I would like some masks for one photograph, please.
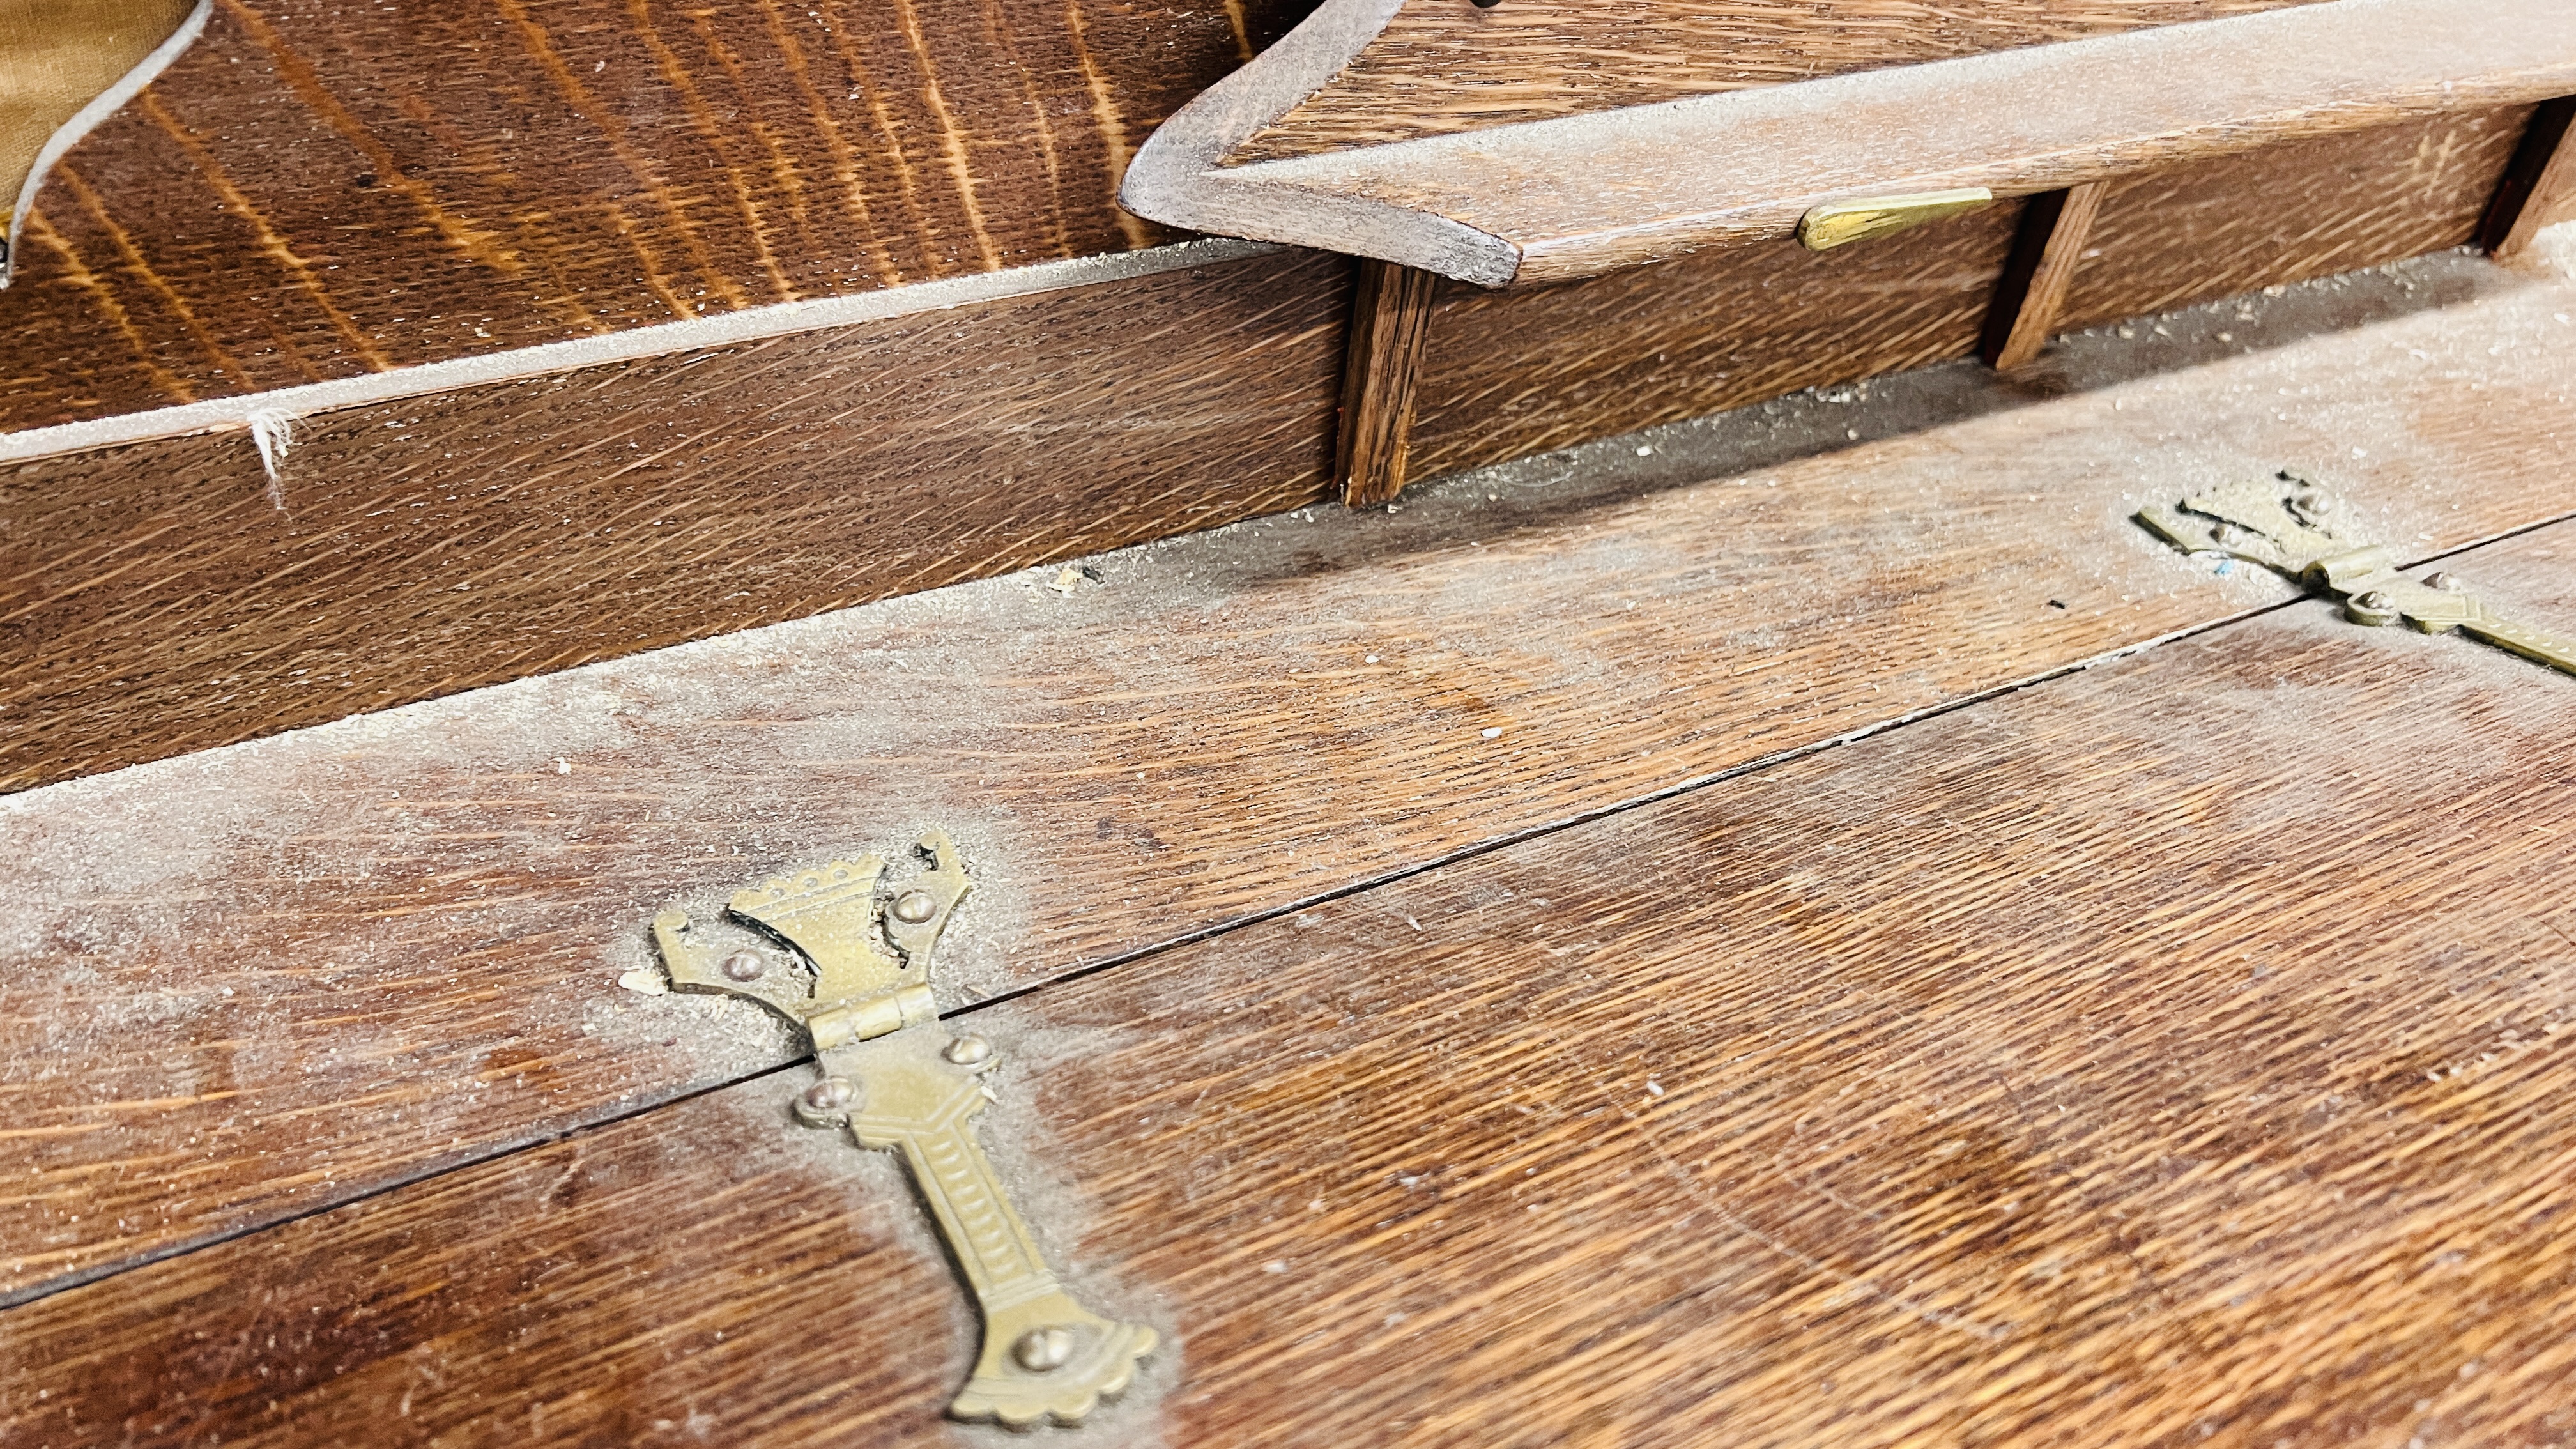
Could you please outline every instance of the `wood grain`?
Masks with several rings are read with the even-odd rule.
[[[1311,254],[1282,255],[328,413],[302,420],[274,486],[247,435],[198,436],[12,466],[0,474],[0,784],[16,788],[157,758],[1290,508],[1326,494],[1349,265]]]
[[[2576,196],[2576,150],[2565,143],[2571,124],[2576,122],[2576,97],[2563,97],[2536,107],[2482,223],[2478,243],[2494,255],[2508,259],[2528,252],[2539,230],[2564,218]]]
[[[799,298],[822,297],[1152,244],[1168,237],[1113,204],[1126,159],[1162,118],[1294,23],[1299,3],[981,5],[953,0],[822,0],[787,7],[754,0],[465,0],[433,7],[350,7],[323,0],[221,0],[205,37],[144,94],[75,149],[38,198],[14,284],[0,299],[0,428],[13,429],[308,382]]]
[[[1174,117],[1137,153],[1121,195],[1141,215],[1207,232],[1356,252],[1484,286],[1551,284],[1681,256],[1697,249],[1787,237],[1817,203],[1976,186],[2018,197],[2329,135],[2553,98],[2576,90],[2576,12],[2551,0],[2396,0],[2302,5],[1786,85],[1775,85],[1270,161],[1225,165],[1236,147],[1360,51],[1385,0],[1329,0],[1297,33]]]
[[[1849,381],[1970,355],[2013,234],[2015,208],[2003,207],[1927,226],[1888,241],[1818,254],[1790,242],[1726,250],[1553,288],[1499,292],[1453,286],[1431,318],[1412,438],[1412,473],[1427,477],[1763,401],[1812,386]]]
[[[1324,509],[1093,560],[1098,578],[1050,567],[19,794],[0,803],[16,905],[0,944],[0,1112],[14,1133],[0,1225],[0,1292],[23,1297],[769,1068],[788,1048],[766,1021],[683,998],[638,998],[615,981],[648,960],[645,921],[667,906],[703,913],[774,869],[950,830],[981,884],[942,948],[939,982],[951,1009],[1949,704],[2288,597],[2279,580],[2210,576],[2129,521],[2141,502],[2285,465],[2332,480],[2363,530],[2415,555],[2561,514],[2576,387],[2576,285],[2467,262],[2485,289],[2451,307],[2216,365],[1926,428],[1852,399],[1819,420],[1874,442],[1732,470],[1727,457],[1778,458],[1780,417],[1753,414],[1699,458],[1637,458],[1621,443],[1580,468],[1483,479],[1392,516]]]
[[[2068,287],[2080,265],[2107,185],[2093,183],[2031,198],[2024,208],[2016,240],[1986,317],[1979,353],[1989,365],[2006,372],[2034,361],[2058,328]]]
[[[2060,330],[2083,327],[2470,244],[2529,117],[2530,107],[2509,107],[2295,144],[2135,177],[2110,185],[2061,313]]]
[[[1505,0],[1484,9],[1455,0],[1403,0],[1376,39],[1326,84],[1239,146],[1229,164],[1251,164],[1798,81],[2309,4],[2319,0],[1792,0]]]
[[[1397,497],[1407,480],[1409,443],[1427,329],[1440,279],[1424,271],[1363,259],[1358,269],[1343,384],[1335,472],[1344,503],[1352,508],[1381,505]]]
[[[2545,1443],[2562,1434],[2576,1288],[2568,1141],[2576,1116],[2568,962],[2576,799],[2562,781],[2576,682],[2460,640],[2361,629],[2304,604],[1832,752],[1753,774],[974,1013],[1006,1062],[986,1132],[1095,1296],[1170,1333],[1158,1383],[1071,1444],[1385,1445],[2062,1444],[2317,1446],[2431,1436],[2464,1443]],[[971,1341],[955,1289],[887,1164],[788,1125],[792,1072],[16,1309],[0,1320],[0,1423],[23,1444],[634,1443],[955,1443],[938,1413]],[[2568,527],[2480,551],[2456,565],[2535,612],[2576,612]]]

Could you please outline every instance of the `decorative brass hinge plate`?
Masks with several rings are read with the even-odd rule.
[[[986,1332],[976,1368],[948,1411],[959,1420],[994,1420],[1014,1428],[1079,1423],[1101,1398],[1123,1392],[1157,1335],[1147,1326],[1112,1321],[1083,1309],[1058,1283],[976,1139],[971,1120],[992,1097],[986,1079],[999,1061],[979,1036],[950,1037],[936,1018],[929,978],[932,948],[971,883],[947,837],[932,832],[896,868],[874,853],[770,879],[733,895],[727,912],[736,942],[718,943],[679,910],[657,915],[651,928],[673,989],[746,996],[809,1032],[822,1075],[797,1101],[797,1116],[811,1126],[846,1126],[862,1146],[899,1151],[981,1306]]]
[[[2342,599],[2347,617],[2364,625],[2387,626],[2403,622],[2425,633],[2458,631],[2576,675],[2576,639],[2509,621],[2467,591],[2466,585],[2450,573],[2436,572],[2419,582],[2400,575],[2393,553],[2383,546],[2359,544],[2335,531],[2336,499],[2308,479],[2286,471],[2269,480],[2236,483],[2185,498],[2177,510],[2150,506],[2136,516],[2144,526],[2189,554],[2218,554],[2277,570]]]

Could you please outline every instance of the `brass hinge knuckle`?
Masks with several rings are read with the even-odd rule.
[[[2268,480],[2237,482],[2183,499],[2177,508],[2148,507],[2135,516],[2144,527],[2186,553],[2219,555],[2277,570],[2341,599],[2347,618],[2370,627],[2405,624],[2428,634],[2457,631],[2566,672],[2576,675],[2576,639],[2507,620],[2470,592],[2457,577],[2439,571],[2420,581],[2403,576],[2399,558],[2387,546],[2357,543],[2339,535],[2330,520],[2344,511],[2330,494],[2302,475],[2285,471]]]
[[[937,1015],[933,994],[927,982],[918,982],[810,1017],[807,1022],[817,1052],[856,1042],[863,1042],[886,1036],[907,1026],[936,1021]]]

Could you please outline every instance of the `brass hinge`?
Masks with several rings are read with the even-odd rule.
[[[1028,1428],[1047,1420],[1076,1425],[1101,1398],[1122,1392],[1158,1336],[1144,1325],[1111,1321],[1082,1308],[1059,1284],[977,1140],[970,1121],[992,1099],[986,1078],[999,1062],[982,1037],[949,1035],[937,1020],[929,979],[932,949],[971,882],[947,837],[925,835],[898,871],[874,854],[773,878],[735,894],[729,903],[731,943],[718,943],[676,909],[657,915],[651,926],[672,988],[749,997],[808,1031],[821,1077],[798,1098],[796,1115],[811,1126],[847,1126],[861,1146],[899,1151],[982,1309],[986,1333],[973,1374],[948,1410],[954,1417]]]
[[[2508,620],[2470,593],[2462,581],[2442,571],[2417,581],[2401,575],[2395,555],[2384,546],[2357,543],[2337,532],[2332,521],[2339,508],[2331,494],[2300,475],[2284,471],[2271,480],[2235,483],[2185,498],[2177,510],[2151,506],[2135,515],[2142,524],[2188,554],[2219,554],[2274,569],[2342,600],[2347,618],[2372,627],[2405,623],[2427,634],[2458,631],[2576,675],[2576,640]]]

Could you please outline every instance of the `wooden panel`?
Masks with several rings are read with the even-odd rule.
[[[2558,772],[2576,724],[2576,681],[2463,641],[2363,629],[2309,604],[975,1013],[1008,1062],[987,1132],[1099,1299],[1172,1335],[1155,1383],[1079,1442],[1263,1445],[2135,1444],[2543,1443],[2564,1433],[2576,1296],[2570,959],[2576,801]],[[27,1444],[307,1444],[387,1435],[443,1443],[951,1444],[939,1412],[970,1342],[956,1292],[888,1163],[788,1125],[793,1072],[11,1311],[0,1323],[0,1425]],[[2576,613],[2564,527],[2482,551],[2455,565],[2535,613]]]
[[[341,411],[303,420],[274,486],[245,434],[200,436],[38,461],[0,471],[0,783],[21,788],[521,677],[1294,507],[1326,492],[1348,292],[1343,259],[1280,253],[1219,266]]]
[[[1971,355],[2013,235],[2017,207],[2001,207],[1925,227],[1886,242],[1817,254],[1789,242],[1730,249],[1554,288],[1500,293],[1455,286],[1433,314],[1417,396],[1409,472],[1418,479],[1753,403],[1803,389]]]
[[[2326,276],[2470,243],[2531,113],[2518,106],[2315,140],[2113,182],[2066,300],[2060,328],[2082,327],[2272,285]]]
[[[2395,0],[2303,5],[1787,85],[1776,85],[1271,161],[1230,164],[1239,145],[1359,55],[1390,8],[1381,0],[1328,0],[1303,27],[1160,127],[1130,166],[1121,197],[1137,213],[1206,232],[1355,252],[1484,286],[1539,286],[1670,259],[1703,248],[1789,238],[1813,206],[1838,199],[1975,187],[2017,197],[2330,135],[2576,93],[2576,14],[2558,0]]]
[[[1871,244],[1817,255],[1789,243],[1715,250],[1693,258],[1553,288],[1499,292],[1455,288],[1432,322],[1413,436],[1412,473],[1417,479],[1767,399],[1805,387],[1842,382],[1975,353],[2016,223],[2015,208],[1999,207]],[[2072,282],[2060,329],[2147,313],[2269,284],[2353,271],[2464,244],[2511,152],[2527,109],[2516,107],[2288,146],[2225,162],[2183,167],[2114,189]]]
[[[1376,39],[1347,67],[1232,153],[1233,165],[1275,160],[1835,75],[2275,9],[2319,0],[1827,0],[1507,0],[1484,8],[1446,0],[1403,0]]]
[[[1163,117],[1293,23],[1299,0],[1146,7],[827,0],[788,6],[733,0],[684,5],[642,0],[463,0],[432,6],[346,6],[326,0],[219,0],[207,35],[143,95],[77,147],[38,199],[13,287],[0,298],[0,428],[11,429],[292,384],[704,314],[1146,245],[1166,237],[1112,204],[1127,157]]]
[[[2407,552],[2454,546],[2561,512],[2576,390],[2576,286],[2461,260],[2486,290],[2443,310],[2175,375],[1911,432],[1913,414],[1836,404],[1815,425],[1897,437],[1737,473],[1723,459],[1776,453],[1791,419],[1756,413],[1694,461],[1605,457],[1388,516],[1329,508],[1096,560],[1097,572],[1021,574],[25,793],[0,803],[0,855],[18,863],[11,926],[0,934],[0,1117],[11,1123],[14,1211],[0,1215],[0,1292],[29,1294],[775,1065],[785,1048],[767,1024],[686,999],[639,1000],[614,982],[646,959],[645,918],[666,905],[708,912],[748,878],[943,826],[983,882],[941,954],[951,1008],[1904,718],[2287,597],[2287,585],[2240,571],[2213,578],[2129,521],[2146,496],[2283,465],[2313,469],[2351,497],[2355,523]]]

